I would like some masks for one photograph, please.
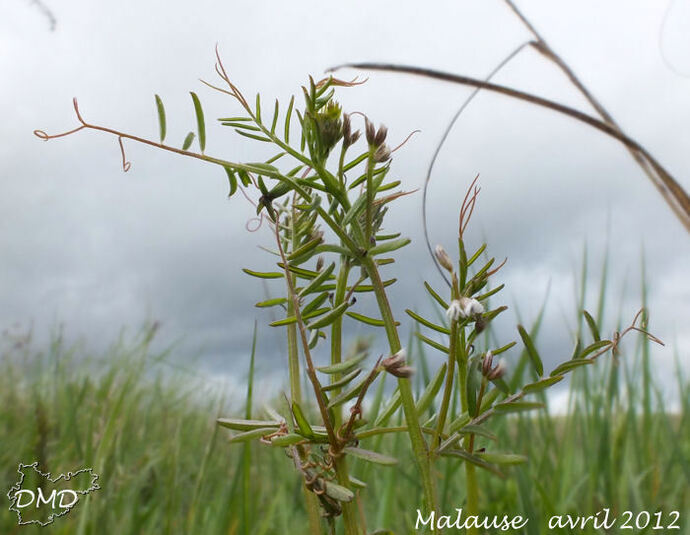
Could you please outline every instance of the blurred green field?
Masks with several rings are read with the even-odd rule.
[[[66,517],[57,519],[49,527],[17,526],[17,516],[8,510],[6,498],[0,512],[0,533],[116,534],[222,534],[306,533],[300,481],[284,451],[261,445],[228,445],[226,431],[213,424],[216,415],[229,415],[220,396],[203,387],[203,382],[161,365],[161,356],[152,354],[146,330],[135,340],[118,342],[104,355],[85,355],[62,344],[59,337],[41,352],[26,339],[7,345],[0,361],[0,482],[4,495],[17,478],[17,464],[38,461],[43,469],[55,473],[92,466],[99,475],[101,488],[79,503]],[[549,533],[545,522],[553,514],[591,515],[609,507],[613,513],[680,510],[681,533],[688,533],[690,504],[690,384],[677,372],[680,406],[672,412],[664,410],[667,394],[645,370],[648,348],[641,342],[631,354],[624,354],[616,367],[609,356],[591,371],[577,371],[570,386],[569,413],[553,415],[547,410],[493,420],[492,429],[512,451],[529,455],[529,463],[509,469],[506,480],[481,472],[481,502],[486,515],[521,515],[531,518],[524,533]],[[366,513],[369,533],[385,526],[398,534],[412,533],[420,491],[405,435],[370,438],[383,442],[371,448],[396,455],[401,461],[395,469],[355,463],[351,471],[369,484],[358,501]],[[459,460],[442,460],[440,491],[444,513],[455,515],[455,508],[464,506],[463,471]],[[422,376],[429,371],[419,351],[413,353]],[[236,407],[235,414],[242,417],[244,407]],[[592,529],[574,533],[595,533]]]

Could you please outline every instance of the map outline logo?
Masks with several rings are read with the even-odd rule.
[[[16,513],[18,517],[18,525],[38,524],[43,527],[53,523],[56,518],[63,516],[70,512],[79,501],[79,496],[88,494],[93,491],[100,490],[100,486],[97,482],[99,475],[94,473],[92,468],[84,468],[74,472],[61,473],[53,479],[50,472],[42,472],[38,467],[38,461],[30,464],[19,463],[17,471],[20,477],[16,483],[12,485],[7,493],[10,503],[9,510]],[[60,491],[52,490],[48,497],[44,496],[40,485],[36,490],[36,496],[33,490],[23,488],[23,484],[26,477],[25,469],[33,469],[43,481],[54,484],[62,481],[66,482],[83,473],[88,473],[91,477],[89,487],[85,489],[64,489]],[[22,517],[22,510],[34,503],[35,498],[37,509],[41,503],[48,505],[52,503],[52,511],[45,520],[34,519],[25,521]],[[63,506],[62,497],[66,491],[74,495],[74,500],[67,506]],[[31,494],[31,501],[24,505],[20,504],[21,492],[27,492]],[[55,504],[56,498],[59,498],[59,507],[56,511]]]

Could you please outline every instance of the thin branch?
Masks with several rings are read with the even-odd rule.
[[[563,114],[586,124],[612,137],[620,142],[627,148],[635,151],[645,158],[656,173],[650,177],[664,198],[686,229],[690,232],[690,198],[683,188],[657,160],[642,146],[636,141],[623,133],[616,127],[592,116],[554,101],[506,86],[485,81],[466,76],[421,67],[391,64],[375,63],[353,63],[338,66],[331,69],[350,68],[406,73],[483,89],[528,102]]]
[[[425,241],[429,254],[437,269],[450,288],[451,284],[444,271],[439,264],[434,253],[429,234],[427,213],[428,193],[428,189],[434,167],[439,154],[452,129],[461,115],[479,92],[482,88],[475,88],[464,101],[446,127],[436,148],[428,167],[425,179],[423,191],[422,208],[423,229],[424,233]],[[515,49],[507,56],[489,73],[485,79],[488,82],[506,65],[526,47],[531,43],[525,42]]]
[[[307,374],[312,385],[322,419],[328,435],[330,445],[337,445],[338,441],[331,421],[322,387],[317,377],[309,346],[309,342],[301,313],[300,306],[294,286],[290,275],[288,262],[280,238],[280,228],[278,224],[275,224],[275,235],[279,252],[281,257],[289,293],[289,297],[293,303],[295,316],[303,347],[306,364]]]
[[[546,58],[556,64],[559,68],[590,104],[604,121],[619,132],[624,133],[612,116],[584,84],[570,67],[554,50],[512,0],[504,0],[507,5],[536,39],[531,45]],[[683,205],[683,197],[687,200],[687,195],[679,185],[680,192],[676,193],[674,189],[666,179],[671,177],[664,170],[660,170],[649,160],[648,155],[632,147],[627,147],[632,156],[644,172],[660,192],[679,219],[690,230],[688,219],[690,212],[687,204]],[[667,196],[665,187],[671,190],[671,195],[676,198],[672,202]]]

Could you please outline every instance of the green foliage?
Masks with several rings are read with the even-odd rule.
[[[395,262],[394,254],[411,241],[384,227],[389,206],[408,192],[396,190],[401,180],[386,181],[391,170],[391,149],[386,145],[387,129],[364,118],[364,135],[359,152],[352,153],[361,135],[335,98],[336,88],[357,85],[330,77],[316,82],[312,77],[302,91],[305,102],[300,110],[292,97],[282,120],[277,100],[270,118],[264,115],[258,93],[252,106],[228,77],[219,57],[216,69],[224,87],[208,85],[232,97],[242,112],[218,120],[244,137],[267,144],[271,155],[265,161],[241,163],[206,155],[206,125],[200,98],[192,91],[200,152],[189,151],[196,134],[189,132],[181,150],[162,145],[165,135],[165,114],[161,99],[157,98],[161,144],[119,132],[119,138],[134,139],[223,167],[232,197],[242,186],[245,196],[256,196],[256,214],[273,229],[276,247],[267,268],[243,270],[264,283],[276,279],[278,295],[256,305],[260,307],[279,307],[285,314],[269,326],[285,330],[290,387],[289,398],[265,419],[256,420],[251,409],[254,359],[252,355],[245,419],[218,418],[218,425],[235,431],[230,440],[244,445],[241,469],[243,500],[243,531],[248,534],[252,515],[248,503],[256,457],[250,445],[257,442],[272,450],[282,448],[289,459],[304,497],[309,527],[301,529],[315,535],[322,532],[319,511],[334,534],[340,516],[344,535],[362,535],[364,522],[355,505],[355,493],[366,495],[380,483],[377,477],[353,477],[362,460],[374,465],[398,465],[411,481],[408,504],[421,504],[425,512],[444,510],[459,462],[463,464],[463,505],[467,515],[477,515],[491,505],[479,494],[498,487],[484,480],[486,474],[506,478],[527,460],[524,453],[538,451],[514,440],[512,429],[531,413],[536,422],[545,417],[546,391],[579,368],[591,367],[604,353],[618,353],[620,340],[633,330],[643,334],[645,342],[661,342],[645,331],[642,310],[627,328],[602,341],[595,317],[580,307],[592,338],[590,344],[581,332],[572,358],[558,365],[547,377],[536,344],[542,314],[531,328],[517,327],[524,348],[511,378],[505,366],[493,358],[510,350],[516,342],[480,336],[507,307],[491,303],[504,286],[493,282],[503,264],[497,265],[484,243],[469,256],[464,236],[480,191],[474,180],[461,204],[456,260],[439,246],[434,259],[449,275],[448,289],[438,290],[423,283],[446,322],[428,319],[411,310],[405,311],[423,332],[414,332],[419,343],[442,353],[447,361],[432,377],[422,352],[416,377],[402,343],[386,289],[397,279],[382,280],[380,269]],[[384,329],[390,352],[366,366],[367,344],[356,344],[349,355],[343,355],[343,322],[352,320]],[[383,490],[385,509],[376,517],[392,523],[393,480],[383,479],[389,483]],[[355,295],[373,293],[378,318],[361,312]],[[540,504],[524,501],[532,482],[518,471],[521,504],[533,512]],[[115,423],[107,423],[97,450],[114,447]],[[316,367],[311,353],[328,345],[330,364]],[[389,374],[398,381],[393,395],[386,400],[383,382]],[[376,402],[370,409],[363,403],[372,386],[378,387]],[[291,121],[299,122],[299,143],[290,140]],[[645,392],[651,391],[648,353],[645,362]],[[651,397],[645,397],[646,425],[650,425]],[[308,399],[302,397],[303,370],[308,380]],[[431,329],[442,341],[425,336],[422,329]],[[545,425],[544,431],[554,442],[555,429]],[[276,499],[291,493],[268,491]],[[276,474],[267,474],[264,480],[273,484]],[[359,443],[365,439],[373,443],[362,449]],[[584,399],[589,402],[591,391],[585,390]],[[415,401],[412,377],[419,395]],[[405,436],[409,450],[401,449]]]
[[[41,534],[46,528],[58,534],[170,533],[302,533],[308,517],[305,508],[295,497],[294,471],[280,449],[303,436],[291,435],[273,439],[278,447],[269,449],[255,442],[229,447],[211,416],[227,404],[219,393],[197,395],[199,379],[165,365],[165,356],[151,353],[144,330],[138,339],[118,344],[104,354],[88,355],[66,346],[58,339],[38,354],[29,343],[8,349],[0,359],[0,433],[2,437],[0,486],[6,489],[15,481],[18,461],[38,460],[45,469],[58,472],[91,465],[100,476],[101,489],[92,495],[87,509],[78,508],[48,528],[22,526],[21,532]],[[603,503],[615,510],[690,510],[690,443],[684,423],[690,418],[690,383],[679,374],[679,412],[667,412],[661,404],[647,419],[643,406],[642,353],[625,354],[619,365],[576,371],[570,389],[570,412],[554,414],[548,410],[492,420],[491,425],[471,428],[479,448],[498,442],[527,457],[527,462],[513,467],[506,463],[523,461],[522,457],[497,457],[501,452],[477,454],[477,459],[511,475],[507,482],[480,468],[478,478],[483,498],[482,514],[530,514],[534,524],[551,514],[594,514]],[[409,445],[402,434],[364,434],[360,449],[384,451],[399,462],[393,469],[383,467],[379,477],[367,477],[367,492],[378,497],[361,501],[372,530],[383,525],[397,534],[409,533],[414,511],[403,497],[418,494]],[[456,457],[442,457],[437,468],[449,474],[440,485],[440,507],[446,512],[462,506],[465,480]],[[16,532],[16,515],[2,507],[0,511],[0,533]],[[353,457],[352,471],[358,478],[378,468],[376,464]],[[262,411],[252,412],[257,425],[276,430],[280,424]],[[232,408],[239,424],[248,415],[243,407]],[[619,379],[619,387],[613,397],[609,395],[612,376]],[[241,452],[243,446],[251,455],[247,464]],[[652,396],[661,386],[650,381]],[[101,442],[105,432],[111,437],[108,443]],[[549,533],[540,526],[536,533]]]

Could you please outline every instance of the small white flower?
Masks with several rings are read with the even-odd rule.
[[[484,312],[484,307],[480,302],[472,298],[463,297],[458,300],[453,300],[446,312],[449,321],[456,321],[460,318],[476,317],[480,315]]]
[[[450,305],[446,312],[447,317],[449,321],[454,322],[452,321],[457,321],[463,312],[461,304],[459,300],[453,300]]]
[[[462,309],[462,317],[466,318],[479,315],[484,312],[484,307],[477,299],[464,297],[460,299],[460,305]]]

